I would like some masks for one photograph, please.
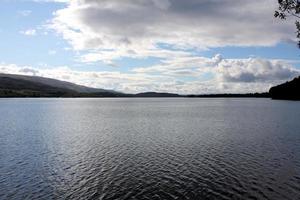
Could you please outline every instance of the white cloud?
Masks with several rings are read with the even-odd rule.
[[[294,40],[294,24],[287,21],[281,22],[273,17],[273,13],[277,6],[277,2],[272,0],[257,1],[247,0],[240,1],[230,0],[159,0],[100,0],[74,0],[68,2],[65,8],[56,11],[50,27],[54,29],[60,34],[72,45],[75,50],[91,50],[91,54],[83,55],[83,61],[112,60],[124,56],[130,57],[147,56],[151,56],[155,51],[158,56],[162,49],[158,44],[165,43],[172,47],[179,48],[183,50],[187,48],[194,48],[203,49],[212,47],[235,46],[269,46],[277,44],[281,41]]]
[[[228,82],[251,83],[256,82],[267,82],[271,83],[277,81],[287,80],[299,75],[299,70],[292,67],[286,63],[279,61],[272,61],[256,58],[249,58],[251,59],[235,60],[225,60],[219,63],[217,68],[216,73],[223,81]]]
[[[23,10],[18,12],[21,16],[26,17],[30,15],[31,15],[32,11],[30,10]]]
[[[164,59],[172,57],[179,57],[186,56],[190,55],[190,53],[183,51],[175,51],[156,48],[148,49],[144,49],[137,52],[133,50],[129,50],[123,49],[119,48],[121,49],[109,50],[105,50],[97,52],[91,52],[80,56],[80,61],[85,62],[94,62],[101,61],[107,63],[113,62],[111,61],[113,60],[122,57],[140,58],[155,57]]]
[[[168,59],[158,65],[136,68],[128,72],[107,71],[97,72],[96,71],[86,72],[73,70],[68,67],[51,67],[40,69],[36,67],[23,66],[0,64],[0,73],[6,73],[34,75],[53,78],[72,82],[92,87],[111,89],[132,93],[149,91],[166,92],[172,92],[184,94],[225,93],[236,93],[263,92],[268,91],[270,87],[291,79],[296,76],[300,75],[300,70],[296,69],[286,61],[274,60],[269,60],[257,58],[241,59],[224,59],[219,54],[211,58],[190,56]],[[209,73],[209,77],[205,76]]]
[[[208,80],[214,84],[215,88],[211,87],[212,91],[221,92],[225,89],[230,92],[244,92],[267,91],[270,86],[293,78],[300,75],[300,70],[294,67],[286,61],[278,60],[270,60],[258,58],[238,59],[223,59],[221,55],[217,55],[211,58],[193,56],[181,57],[177,57],[163,61],[161,64],[148,67],[142,67],[133,69],[133,72],[145,74],[157,74],[179,78],[186,77],[190,77],[198,80],[197,83],[201,82],[201,78],[209,75]],[[220,90],[216,90],[218,87]]]
[[[34,29],[27,29],[29,30],[20,31],[21,34],[28,36],[35,36],[37,33],[38,32]]]

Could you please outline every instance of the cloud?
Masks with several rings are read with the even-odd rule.
[[[249,82],[247,83],[254,82],[271,82],[279,80],[287,80],[299,75],[299,70],[294,68],[287,64],[281,61],[272,61],[263,59],[255,58],[249,58],[251,59],[235,60],[225,60],[222,62],[220,62],[217,68],[216,73],[223,81],[228,82],[238,82],[242,83]]]
[[[40,71],[29,67],[23,67],[19,69],[18,72],[22,74],[24,74],[36,76],[39,72]]]
[[[188,71],[193,72],[194,77],[195,76],[199,76],[200,74],[210,72],[215,69],[218,65],[223,60],[221,55],[218,54],[211,58],[195,56],[190,55],[182,56],[177,56],[171,57],[162,61],[161,64],[150,66],[152,67],[142,67],[133,69],[134,72],[143,73],[157,73],[168,74],[180,71],[182,72],[184,71]]]
[[[24,17],[26,17],[30,15],[31,15],[32,11],[30,10],[24,10],[20,11],[17,13]]]
[[[121,57],[141,58],[154,57],[163,59],[167,59],[173,57],[178,57],[187,56],[191,55],[191,53],[183,51],[176,51],[163,49],[155,48],[150,49],[146,50],[146,49],[142,50],[142,49],[137,52],[133,50],[129,50],[123,49],[119,48],[121,49],[109,50],[104,50],[96,52],[90,52],[83,55],[81,55],[79,60],[83,62],[89,62],[87,63],[101,61],[105,63],[111,63],[112,61]]]
[[[149,67],[141,67],[133,69],[132,71],[138,73],[153,74],[157,74],[182,77],[184,76],[198,78],[208,74],[214,77],[214,81],[220,84],[227,83],[237,83],[241,84],[252,83],[256,83],[275,84],[292,78],[300,74],[300,70],[294,67],[286,61],[278,60],[270,60],[258,58],[238,59],[223,59],[221,55],[217,55],[211,58],[194,56],[176,57],[171,59],[165,60],[160,64]]]
[[[70,43],[75,50],[91,51],[89,55],[84,55],[82,61],[114,60],[119,57],[131,57],[159,55],[164,48],[159,45],[166,44],[171,47],[170,52],[173,48],[184,50],[192,48],[205,49],[213,47],[236,46],[271,46],[283,41],[295,40],[294,35],[294,24],[287,21],[283,23],[273,18],[273,13],[277,6],[277,2],[272,0],[258,1],[246,0],[241,1],[229,0],[139,0],[74,0],[68,2],[65,8],[56,11],[50,27],[60,34],[66,40]]]
[[[37,33],[38,32],[34,29],[27,29],[29,30],[20,31],[21,34],[28,36],[35,36]]]
[[[258,58],[238,59],[224,59],[221,55],[217,55],[211,58],[194,56],[176,57],[164,61],[160,64],[149,67],[139,67],[127,72],[109,71],[98,72],[94,71],[86,72],[73,70],[68,67],[44,67],[40,69],[36,67],[23,66],[0,64],[0,73],[6,73],[34,75],[53,78],[72,82],[92,87],[118,90],[119,91],[133,93],[149,91],[166,92],[171,92],[185,94],[229,93],[267,92],[270,87],[291,79],[296,76],[300,75],[300,70],[294,67],[286,61],[276,60],[270,60]]]

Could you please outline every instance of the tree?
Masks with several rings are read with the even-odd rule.
[[[297,19],[300,19],[300,0],[278,0],[279,7],[277,11],[276,10],[274,16],[277,18],[284,20],[288,18],[286,17],[294,17],[296,18],[296,23],[295,21],[297,32],[296,30],[296,35],[298,39],[298,46],[300,49],[300,23]]]

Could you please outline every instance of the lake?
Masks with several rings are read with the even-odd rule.
[[[191,99],[185,98],[125,99],[0,99],[0,199],[143,199],[286,199],[300,199],[300,102],[288,101],[276,101],[268,99],[235,98],[221,99]]]

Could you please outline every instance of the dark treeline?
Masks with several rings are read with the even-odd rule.
[[[105,92],[97,93],[84,93],[57,91],[45,92],[30,90],[18,90],[0,89],[0,98],[31,98],[29,97],[38,98],[52,97],[71,98],[181,98],[231,98],[229,97],[236,98],[270,98],[269,93],[265,93],[233,94],[217,94],[197,95],[183,95],[168,93],[161,93],[151,92],[134,94],[114,93]]]
[[[237,98],[268,98],[270,97],[269,93],[265,92],[267,93],[254,93],[238,94],[211,94],[195,95],[187,95],[187,97],[196,98],[224,98],[228,97]]]
[[[274,99],[293,100],[300,100],[300,77],[298,77],[293,80],[277,86],[271,88],[269,92],[271,97]]]

